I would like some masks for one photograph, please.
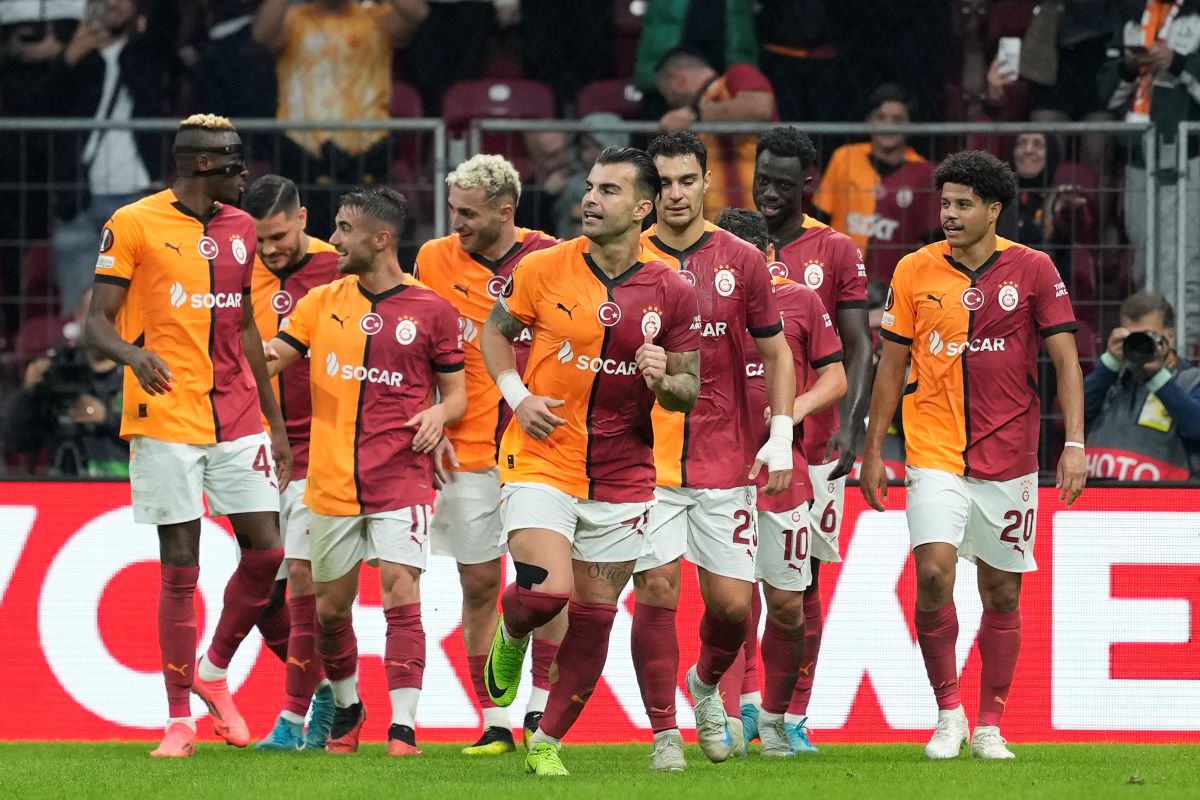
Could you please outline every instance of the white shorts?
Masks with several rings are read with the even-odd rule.
[[[1033,552],[1036,537],[1037,489],[1037,472],[1006,481],[983,480],[956,475],[940,470],[910,467],[906,471],[907,519],[912,547],[943,541],[957,547],[959,556],[972,562],[982,561],[998,570],[1019,573],[1037,570]]]
[[[327,516],[313,513],[310,524],[311,563],[314,581],[327,582],[342,577],[365,561],[374,566],[383,561],[410,566],[425,571],[428,549],[428,532],[431,510],[428,505],[419,505],[373,514],[349,516]]]
[[[839,536],[843,514],[846,477],[831,481],[828,476],[836,468],[837,460],[826,464],[809,466],[809,474],[814,496],[814,501],[811,507],[811,557],[825,563],[838,563],[842,561],[839,551]]]
[[[779,590],[799,592],[804,590],[811,584],[811,543],[808,502],[790,511],[780,512],[758,511],[759,546],[756,554],[755,576],[758,580]]]
[[[489,562],[500,558],[507,549],[501,540],[500,485],[497,467],[481,471],[452,473],[451,481],[439,491],[435,500],[431,534],[432,553],[436,555],[451,556],[460,564],[476,564]]]
[[[617,503],[578,499],[550,485],[530,482],[507,483],[501,490],[502,528],[502,541],[506,543],[508,535],[513,531],[530,528],[546,529],[560,533],[571,543],[573,560],[598,563],[617,563],[636,560],[649,552],[648,528],[650,511],[654,502]]]
[[[634,568],[637,573],[666,564],[683,555],[698,566],[712,573],[749,582],[754,582],[754,563],[757,540],[756,488],[752,486],[721,489],[704,489],[669,487],[657,487],[656,492],[657,505],[651,513],[650,539],[653,553],[637,562]]]
[[[280,509],[280,529],[284,544],[285,558],[284,570],[286,567],[286,559],[311,561],[309,529],[313,515],[303,501],[306,485],[306,479],[290,482],[282,495]]]
[[[204,517],[206,497],[210,514],[214,517],[240,513],[279,511],[281,502],[269,438],[264,432],[210,445],[196,445],[167,442],[143,436],[132,437],[130,444],[130,465],[129,474],[135,522],[156,525],[179,524]]]

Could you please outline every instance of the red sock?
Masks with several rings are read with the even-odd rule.
[[[760,691],[758,626],[762,610],[762,597],[757,583],[753,589],[750,616],[747,624],[743,652],[745,659],[744,670],[740,690],[741,695],[750,694]]]
[[[344,623],[330,628],[317,624],[317,648],[320,654],[326,676],[331,680],[336,681],[353,677],[356,672],[358,659],[357,640],[353,627],[352,620],[348,618]]]
[[[551,685],[550,678],[550,671],[560,647],[560,643],[543,639],[534,638],[532,642],[532,662],[531,669],[533,688],[549,690]]]
[[[731,716],[740,716],[740,688],[743,682],[745,669],[745,659],[743,650],[739,647],[736,653],[734,660],[722,675],[718,683],[718,689],[722,702],[727,714]]]
[[[317,658],[315,645],[316,601],[315,594],[289,598],[287,606],[290,614],[290,631],[285,676],[285,701],[284,710],[303,716],[308,712],[313,692],[323,676],[321,661]]]
[[[283,555],[283,547],[267,550],[242,549],[240,562],[225,588],[223,608],[207,656],[210,663],[220,669],[226,669],[232,657],[243,639],[260,618],[269,600]]]
[[[788,710],[804,655],[805,635],[802,627],[789,631],[768,618],[765,628],[762,646],[762,655],[764,672],[762,709],[771,713],[783,714]]]
[[[570,598],[570,594],[552,594],[524,588],[514,583],[509,585],[502,594],[503,622],[509,633],[517,637],[523,637],[529,634],[535,629],[549,623],[567,604]]]
[[[679,665],[679,648],[676,630],[676,610],[636,603],[632,622],[631,653],[640,691],[654,733],[679,727],[676,720],[675,694]]]
[[[984,610],[978,637],[978,643],[982,664],[978,725],[998,726],[1006,703],[1013,678],[1021,641],[1021,611],[1001,612]]]
[[[177,567],[162,565],[161,570],[158,612],[158,630],[163,672],[169,707],[169,716],[173,718],[191,717],[190,692],[195,663],[197,636],[197,624],[194,603],[194,594],[199,574],[199,567]]]
[[[955,649],[959,628],[955,604],[952,600],[937,611],[925,612],[919,610],[915,611],[915,622],[919,643],[929,680],[934,692],[940,710],[953,710],[961,705],[955,659]]]
[[[277,606],[273,607],[269,604],[263,615],[256,624],[263,638],[264,645],[286,666],[288,655],[288,648],[290,636],[290,613],[286,602],[280,602]]]
[[[422,688],[426,642],[421,617],[421,606],[419,602],[384,609],[387,627],[384,662],[388,689]]]
[[[822,601],[818,587],[811,587],[805,592],[804,605],[804,642],[803,653],[794,690],[787,710],[791,713],[806,716],[812,690],[823,630]]]
[[[484,666],[488,655],[467,656],[468,667],[473,688],[477,702],[482,710],[495,707],[488,692],[484,677]]]
[[[616,605],[585,603],[572,600],[569,604],[568,628],[557,656],[558,680],[551,689],[545,711],[538,727],[548,735],[557,739],[562,739],[578,718],[602,673],[607,656],[610,635],[616,612]]]
[[[702,617],[699,630],[700,646],[697,668],[697,673],[700,680],[709,685],[718,685],[721,677],[734,662],[744,643],[746,624],[746,617],[736,621],[728,621],[716,616],[706,609]]]

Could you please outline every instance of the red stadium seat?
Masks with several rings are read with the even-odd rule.
[[[448,126],[461,133],[472,120],[485,118],[500,119],[547,119],[556,117],[553,92],[548,86],[539,82],[522,79],[518,80],[483,80],[455,82],[447,91],[443,98],[442,116]]]
[[[625,119],[631,119],[635,115],[643,94],[627,80],[603,80],[590,83],[582,88],[576,97],[576,109],[578,116],[582,117],[592,113],[601,112],[615,113]]]
[[[649,4],[647,0],[614,0],[613,9],[614,33],[618,36],[640,36],[646,11]]]
[[[17,332],[13,340],[14,354],[22,365],[63,341],[63,328],[67,320],[54,315],[42,315],[27,319]]]
[[[26,252],[21,267],[20,280],[21,318],[27,318],[56,312],[58,305],[58,292],[52,268],[52,251],[49,243],[42,242],[31,245]]]
[[[423,109],[421,97],[417,90],[411,85],[403,81],[393,81],[389,111],[389,115],[395,119],[414,119],[423,117]]]

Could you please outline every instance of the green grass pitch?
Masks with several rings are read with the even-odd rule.
[[[998,800],[1100,798],[1200,798],[1200,746],[1014,745],[1016,762],[981,762],[964,755],[956,762],[926,762],[919,745],[859,746],[823,746],[820,756],[773,761],[760,758],[755,747],[749,759],[710,765],[693,745],[687,748],[689,768],[684,774],[656,775],[647,771],[649,745],[564,747],[563,758],[571,777],[540,780],[523,774],[523,750],[502,757],[470,759],[461,755],[459,746],[431,745],[420,758],[389,759],[380,744],[365,746],[357,755],[334,757],[320,753],[268,754],[236,751],[218,744],[202,744],[193,758],[179,761],[149,759],[147,753],[153,744],[25,743],[0,745],[0,796],[22,800],[37,798],[216,798],[226,800],[393,798],[464,798],[468,800],[537,800],[609,798],[659,800],[723,798],[836,800],[840,798],[994,798]]]

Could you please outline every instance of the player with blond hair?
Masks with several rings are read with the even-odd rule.
[[[431,532],[433,553],[453,556],[458,564],[463,599],[462,626],[473,689],[482,714],[483,732],[478,741],[463,750],[466,755],[497,755],[515,748],[507,709],[497,707],[488,696],[482,668],[497,625],[496,603],[502,583],[500,519],[500,482],[496,461],[500,438],[512,415],[482,362],[479,338],[491,308],[518,262],[529,253],[555,245],[558,240],[542,232],[516,227],[514,217],[521,193],[520,177],[511,163],[499,155],[479,154],[457,166],[446,177],[452,234],[425,243],[417,255],[417,274],[422,282],[456,307],[459,314],[466,368],[468,408],[462,419],[446,428],[447,438],[437,456],[440,465],[450,459],[452,470],[437,496]],[[526,738],[536,729],[549,693],[549,671],[565,629],[565,613],[534,632],[532,663],[533,687],[523,725]],[[515,342],[519,370],[524,370],[532,337],[525,328]]]

